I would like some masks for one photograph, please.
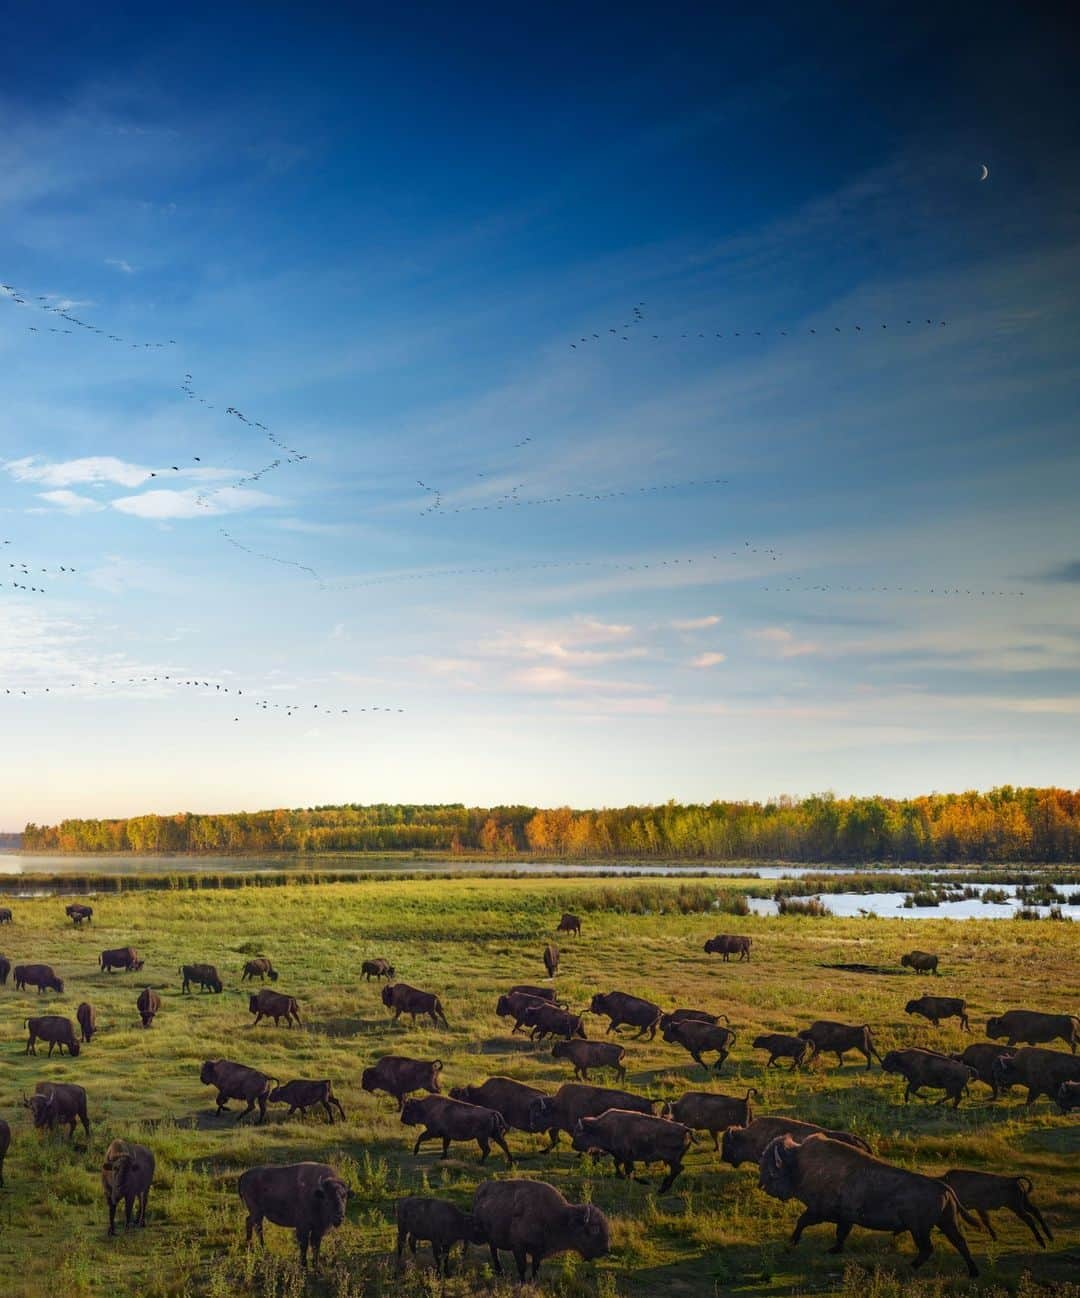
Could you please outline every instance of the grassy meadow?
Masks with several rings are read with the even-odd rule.
[[[628,1088],[660,1099],[707,1085],[734,1095],[756,1086],[759,1113],[777,1112],[854,1130],[890,1161],[932,1173],[959,1166],[1026,1175],[1057,1239],[1044,1254],[1018,1219],[996,1213],[999,1241],[967,1229],[986,1292],[1080,1294],[1080,1124],[1041,1100],[1027,1112],[1018,1092],[994,1105],[978,1083],[957,1112],[923,1103],[902,1105],[903,1081],[827,1057],[804,1073],[770,1070],[750,1044],[757,1031],[793,1031],[819,1016],[873,1025],[881,1052],[895,1044],[954,1049],[981,1037],[987,1015],[1017,1006],[1075,1012],[1080,937],[1074,924],[735,916],[700,910],[702,897],[736,893],[740,884],[536,879],[389,880],[382,882],[244,889],[232,892],[136,892],[96,897],[93,926],[73,929],[60,897],[12,901],[14,923],[0,929],[0,950],[13,962],[51,962],[68,984],[61,998],[0,988],[0,1111],[14,1131],[0,1203],[0,1270],[5,1295],[334,1295],[510,1293],[492,1280],[485,1250],[472,1248],[468,1263],[442,1286],[423,1266],[394,1270],[393,1199],[428,1190],[467,1205],[478,1181],[507,1173],[497,1150],[482,1170],[475,1146],[457,1146],[442,1164],[434,1141],[416,1158],[390,1098],[360,1091],[361,1069],[385,1052],[444,1060],[443,1089],[501,1074],[553,1089],[573,1073],[494,1016],[496,993],[513,983],[543,981],[541,953],[563,907],[583,915],[583,937],[563,939],[559,993],[579,1010],[596,990],[620,990],[727,1013],[740,1039],[716,1083],[675,1046],[627,1042]],[[510,1133],[519,1173],[552,1181],[572,1199],[597,1202],[612,1219],[613,1252],[594,1266],[573,1257],[546,1262],[540,1283],[560,1295],[839,1294],[869,1298],[970,1292],[962,1262],[941,1236],[917,1283],[906,1277],[912,1243],[855,1229],[842,1259],[828,1256],[832,1228],[814,1227],[794,1252],[785,1245],[800,1206],[771,1201],[756,1188],[756,1170],[723,1166],[707,1140],[693,1149],[671,1194],[623,1180],[568,1148],[541,1158],[545,1137]],[[267,1224],[267,1254],[245,1250],[236,1178],[249,1165],[309,1158],[333,1162],[353,1187],[347,1224],[326,1238],[321,1277],[301,1276],[292,1235]],[[278,1107],[262,1127],[213,1116],[213,1091],[198,1082],[200,1062],[218,1056],[233,1058],[280,1077],[332,1078],[349,1120],[332,1127],[315,1114],[287,1121]],[[158,1158],[147,1229],[109,1240],[98,1171],[106,1145],[115,1135],[148,1143]],[[360,961],[375,954],[390,958],[404,982],[440,992],[451,1028],[390,1026],[376,984],[359,979]],[[88,1088],[93,1137],[39,1139],[19,1101],[41,1079],[76,1081]],[[73,1013],[84,998],[97,1009],[99,1034],[77,1059],[24,1056],[24,1018],[33,1013]],[[304,1030],[251,1026],[241,965],[252,954],[269,954],[282,975],[275,988],[299,998]],[[924,989],[967,998],[975,1036],[904,1016],[904,1002]],[[894,964],[915,945],[942,955],[939,979],[845,973],[821,967],[833,963]],[[703,955],[702,942],[718,930],[753,935],[753,961],[742,965]],[[225,993],[180,995],[179,964],[215,962],[226,983]],[[100,949],[131,944],[147,959],[143,973],[105,975],[96,964]],[[148,1032],[140,1028],[134,999],[146,983],[162,990],[162,1013]],[[606,1020],[593,1020],[589,1037],[601,1037]]]

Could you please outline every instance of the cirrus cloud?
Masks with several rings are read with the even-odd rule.
[[[166,520],[213,516],[275,505],[279,503],[277,498],[261,491],[235,487],[225,487],[209,495],[196,489],[178,490],[155,490],[117,499],[112,502],[112,507],[121,513],[153,520]]]

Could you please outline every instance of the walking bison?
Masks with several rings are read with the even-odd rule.
[[[707,954],[721,954],[724,962],[729,962],[730,955],[737,955],[740,962],[749,961],[752,943],[752,939],[747,936],[720,934],[706,941],[703,949]]]
[[[393,1097],[400,1112],[407,1095],[423,1090],[436,1094],[440,1092],[439,1075],[443,1067],[442,1060],[426,1061],[391,1055],[379,1059],[376,1064],[363,1070],[361,1081],[362,1090],[371,1093],[382,1091]]]
[[[1053,1014],[1024,1010],[1011,1010],[999,1016],[988,1019],[985,1034],[993,1040],[1006,1039],[1010,1048],[1014,1047],[1019,1043],[1036,1046],[1059,1040],[1066,1042],[1074,1055],[1080,1042],[1080,1018],[1073,1015]]]
[[[109,1216],[108,1235],[115,1235],[115,1219],[118,1206],[123,1202],[125,1211],[125,1230],[131,1226],[134,1213],[136,1226],[145,1227],[148,1197],[155,1171],[154,1154],[145,1146],[115,1138],[107,1149],[102,1170],[102,1184]]]
[[[255,1016],[254,1022],[248,1026],[256,1027],[264,1017],[273,1018],[275,1026],[279,1026],[281,1019],[285,1020],[286,1027],[291,1028],[294,1022],[298,1027],[302,1026],[296,998],[262,987],[259,992],[249,996],[249,1013]]]
[[[228,1110],[229,1100],[243,1100],[247,1107],[236,1116],[240,1121],[258,1106],[259,1114],[258,1123],[264,1122],[269,1094],[276,1080],[257,1070],[230,1060],[218,1059],[204,1061],[200,1070],[201,1084],[216,1087],[216,1116]]]
[[[433,993],[422,991],[403,983],[385,984],[380,992],[383,1005],[392,1010],[392,1019],[396,1024],[402,1013],[408,1013],[415,1024],[417,1014],[427,1014],[437,1028],[441,1022],[444,1027],[449,1028],[439,997]]]
[[[307,1267],[309,1246],[314,1267],[318,1269],[322,1240],[329,1230],[340,1226],[344,1222],[349,1191],[345,1182],[330,1165],[312,1162],[254,1167],[240,1175],[237,1188],[248,1214],[245,1225],[246,1239],[249,1244],[256,1233],[260,1243],[264,1244],[263,1223],[267,1219],[274,1225],[294,1229],[302,1267]]]
[[[473,1216],[489,1246],[493,1270],[501,1276],[500,1250],[513,1252],[520,1282],[525,1283],[527,1267],[531,1264],[531,1277],[534,1281],[545,1258],[569,1251],[578,1253],[585,1261],[605,1256],[610,1252],[609,1226],[603,1211],[591,1204],[570,1204],[556,1188],[545,1182],[526,1180],[484,1181],[473,1194]]]

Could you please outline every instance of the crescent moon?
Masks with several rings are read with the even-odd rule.
[[[981,171],[980,180],[985,181],[988,177],[989,173],[988,169],[985,164],[981,164]]]

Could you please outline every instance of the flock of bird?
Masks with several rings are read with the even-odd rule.
[[[287,559],[254,549],[239,541],[224,528],[219,528],[219,534],[232,546],[256,558],[285,566],[290,566],[308,574],[317,581],[322,581],[319,575],[313,568],[293,560]]]
[[[729,485],[729,480],[720,478],[703,478],[664,483],[659,483],[617,490],[604,490],[570,491],[550,496],[536,497],[523,497],[518,494],[524,484],[515,484],[509,492],[487,503],[446,507],[442,505],[441,494],[436,488],[424,487],[435,494],[435,501],[420,512],[420,516],[483,513],[509,509],[585,503],[592,504],[696,488],[709,488]]]
[[[72,566],[61,565],[51,568],[45,567],[33,568],[24,561],[8,561],[8,569],[15,574],[11,584],[12,588],[29,593],[46,594],[45,587],[29,584],[31,577],[38,573],[48,576],[67,576],[75,573],[76,569]],[[1,539],[0,546],[7,546],[13,543],[11,539]],[[19,582],[18,577],[26,578],[26,582]],[[4,588],[0,582],[0,589]]]
[[[0,288],[3,292],[3,299],[19,306],[38,310],[62,320],[86,332],[100,337],[113,343],[128,345],[132,349],[160,349],[177,345],[177,340],[169,339],[165,342],[136,341],[112,333],[92,323],[72,314],[72,308],[54,295],[38,295],[34,297],[10,284],[2,283]],[[30,325],[28,331],[36,333],[73,334],[76,330],[49,326],[42,328]]]

